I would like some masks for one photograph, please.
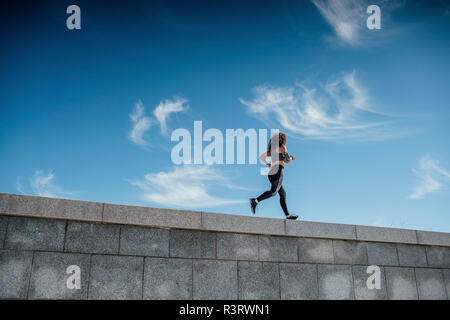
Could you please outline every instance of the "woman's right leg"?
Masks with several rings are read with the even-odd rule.
[[[256,207],[259,202],[266,199],[271,197],[277,194],[280,188],[281,188],[283,176],[283,169],[282,167],[275,168],[275,170],[277,170],[275,174],[270,174],[269,173],[268,178],[271,183],[271,189],[265,192],[259,196],[255,199],[253,198],[249,199],[250,201],[252,213],[255,214]],[[274,172],[276,171],[271,171]]]
[[[259,202],[266,199],[276,195],[282,186],[282,179],[281,170],[283,169],[278,169],[278,170],[277,174],[268,176],[271,183],[271,189],[267,191],[266,191],[256,198],[257,202]]]

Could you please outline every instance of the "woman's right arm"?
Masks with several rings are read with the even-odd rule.
[[[261,161],[270,167],[271,164],[268,162],[266,160],[267,157],[270,156],[270,152],[266,152],[262,154],[261,153],[260,159]]]

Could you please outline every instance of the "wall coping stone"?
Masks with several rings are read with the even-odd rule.
[[[0,193],[0,215],[69,220],[164,228],[198,230],[268,235],[315,238],[366,241],[427,245],[450,247],[450,233],[429,231],[343,224],[308,221],[293,221],[284,219],[257,217],[249,215],[221,214],[197,211],[169,209],[115,204],[45,197]]]

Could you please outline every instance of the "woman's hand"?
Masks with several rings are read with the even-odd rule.
[[[270,164],[272,163],[266,163],[266,164],[269,168],[270,170],[272,165]]]
[[[292,154],[290,157],[291,159],[289,160],[294,160],[295,158]]]

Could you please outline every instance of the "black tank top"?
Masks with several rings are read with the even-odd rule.
[[[286,152],[282,153],[278,153],[278,160],[281,161],[286,161],[290,159],[290,157],[288,153]],[[272,153],[271,152],[271,144],[269,141],[268,148],[268,152]]]

